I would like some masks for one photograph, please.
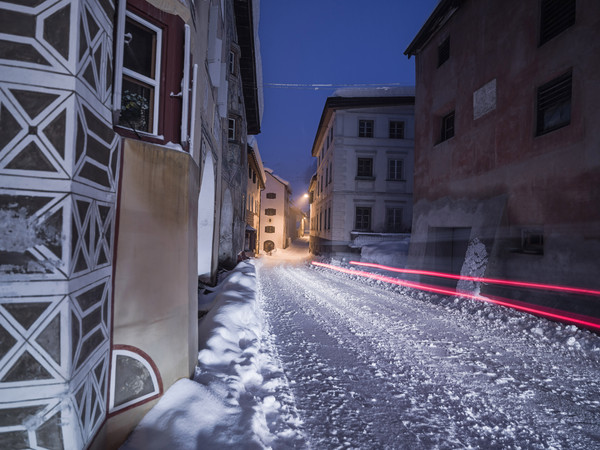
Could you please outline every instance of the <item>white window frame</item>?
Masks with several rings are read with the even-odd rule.
[[[229,74],[234,75],[235,75],[236,71],[236,55],[234,51],[230,51],[229,54],[228,65],[229,70]]]
[[[236,139],[236,120],[237,119],[229,117],[231,118],[228,118],[228,140],[231,141],[235,141]]]
[[[404,181],[404,160],[397,158],[389,158],[388,161],[388,181]],[[395,177],[390,176],[392,171],[391,166],[392,162],[394,162],[394,170],[393,170]]]
[[[136,130],[136,131],[158,137],[159,118],[161,93],[160,88],[162,48],[162,29],[126,9],[126,1],[119,2],[119,10],[118,14],[116,52],[115,59],[115,73],[116,73],[114,90],[113,107],[115,111],[120,112],[122,92],[122,83],[123,75],[126,75],[136,80],[151,86],[154,90],[154,95],[152,125],[151,131],[147,132]],[[155,70],[155,78],[146,77],[123,66],[125,38],[125,27],[126,17],[155,32],[157,43],[156,47]],[[120,125],[119,126],[126,129],[132,129],[126,126]]]

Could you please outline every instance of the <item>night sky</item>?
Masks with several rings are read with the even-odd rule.
[[[261,0],[259,31],[262,59],[265,103],[261,134],[257,136],[260,151],[265,167],[271,168],[278,175],[290,182],[293,193],[292,199],[301,205],[298,200],[307,189],[310,178],[316,167],[311,154],[312,145],[326,98],[332,95],[335,87],[320,88],[308,87],[283,88],[269,86],[269,84],[332,84],[336,85],[373,84],[415,85],[414,58],[408,59],[403,53],[436,6],[439,0],[306,0],[302,1],[282,0]]]

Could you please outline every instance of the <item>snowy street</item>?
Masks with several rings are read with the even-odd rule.
[[[456,448],[591,449],[600,447],[600,336],[574,326],[556,323],[503,307],[460,298],[440,297],[311,265],[305,241],[298,241],[290,248],[244,262],[222,277],[218,285],[199,297],[199,307],[209,313],[199,321],[200,352],[194,378],[178,380],[144,418],[124,445],[123,450],[184,449],[273,449],[308,448],[405,449]]]
[[[287,250],[289,257],[263,257],[257,265],[259,297],[284,371],[292,391],[307,441],[314,448],[595,448],[600,444],[600,339],[594,334],[499,307],[466,300],[443,299],[423,294],[403,295],[399,289],[310,266],[298,258],[299,248]]]

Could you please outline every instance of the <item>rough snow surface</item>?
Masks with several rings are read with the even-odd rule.
[[[524,448],[568,448],[587,449],[600,447],[600,338],[593,333],[493,305],[457,298],[439,297],[302,264],[263,257],[258,269],[259,296],[274,335],[280,359],[290,384],[309,444],[314,448]]]
[[[199,332],[200,352],[193,380],[179,380],[165,394],[158,403],[144,418],[122,448],[127,449],[248,449],[294,447],[303,447],[305,441],[300,429],[300,421],[295,410],[293,397],[289,389],[287,380],[279,364],[269,331],[257,303],[255,268],[251,260],[239,264],[219,285],[211,295],[213,307],[200,323]]]
[[[179,380],[146,416],[124,449],[306,448],[323,449],[447,449],[585,449],[600,448],[600,337],[593,333],[497,306],[459,298],[441,297],[308,265],[306,247],[296,246],[259,259],[255,266],[244,261],[217,288],[211,311],[202,322],[200,333],[203,343],[194,380]]]

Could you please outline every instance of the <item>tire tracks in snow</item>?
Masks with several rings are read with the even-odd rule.
[[[277,339],[285,346],[280,353],[290,377],[300,411],[305,417],[306,428],[313,427],[317,447],[327,443],[332,448],[371,443],[370,447],[401,448],[417,445],[447,448],[471,446],[482,447],[560,447],[577,443],[586,444],[593,435],[573,440],[572,423],[548,418],[548,400],[553,408],[570,409],[569,401],[560,398],[568,390],[543,392],[543,381],[527,373],[531,369],[519,367],[528,340],[510,333],[497,333],[491,338],[488,329],[477,330],[478,322],[446,307],[408,297],[333,273],[296,266],[282,265],[259,270],[259,289],[269,316]],[[553,375],[568,375],[555,363]],[[358,432],[352,432],[352,427],[360,427]],[[599,417],[597,409],[591,419]],[[547,433],[547,427],[553,427],[552,433]],[[326,366],[337,365],[340,370]]]

